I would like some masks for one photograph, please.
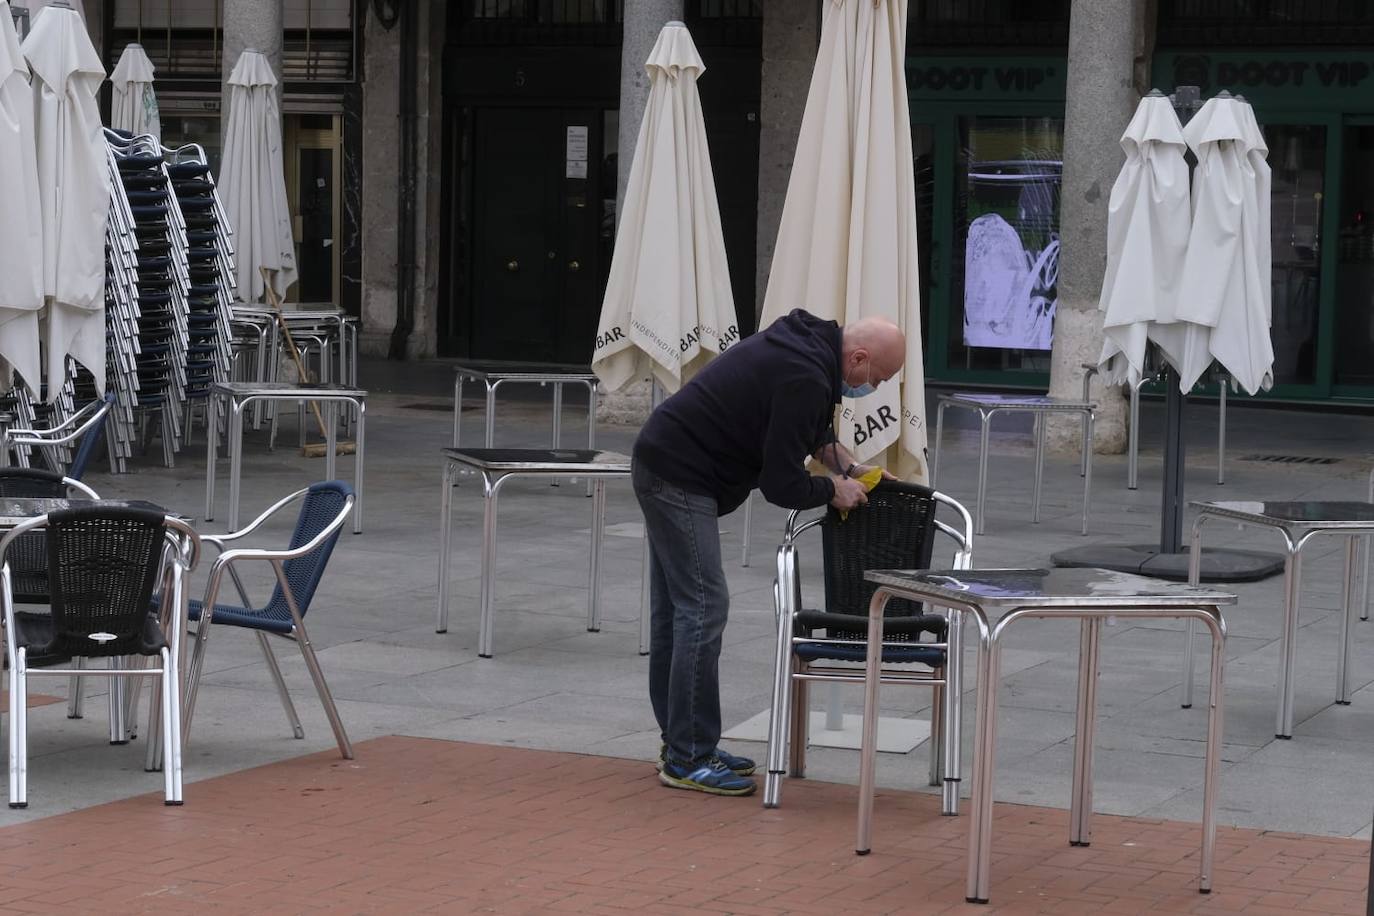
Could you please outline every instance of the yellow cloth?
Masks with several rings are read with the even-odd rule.
[[[883,470],[881,467],[874,467],[854,479],[859,482],[864,486],[866,492],[871,490],[882,480]],[[847,519],[848,510],[841,510],[840,515],[842,521]]]

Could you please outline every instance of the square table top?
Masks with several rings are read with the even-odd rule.
[[[958,606],[975,605],[984,609],[1002,611],[1023,608],[1130,608],[1189,607],[1236,604],[1238,598],[1233,594],[1203,586],[1194,586],[1103,569],[1087,568],[1041,569],[929,570],[870,570],[864,575],[867,580],[907,597],[930,600],[934,604],[946,598]]]
[[[129,508],[153,511],[168,514],[164,508],[153,503],[141,500],[45,498],[21,498],[8,497],[0,499],[0,528],[13,528],[25,521],[51,512],[74,508],[93,506],[116,508]]]
[[[527,473],[555,473],[563,475],[589,475],[624,476],[631,472],[631,458],[621,453],[598,450],[576,449],[444,448],[443,453],[447,459],[484,471]]]
[[[1374,528],[1374,503],[1355,501],[1191,501],[1190,506],[1199,509],[1203,514],[1279,528]]]
[[[499,361],[463,361],[455,364],[455,372],[469,378],[484,381],[511,380],[536,381],[568,380],[583,381],[595,381],[599,379],[588,365],[549,363],[518,363]]]
[[[367,397],[367,390],[345,386],[321,383],[267,382],[214,382],[211,387],[211,391],[238,397],[256,396],[261,397],[288,397],[299,396],[307,399],[312,396],[317,397],[361,398]]]
[[[1096,408],[1096,402],[1072,398],[1053,397],[1046,395],[1027,395],[969,392],[954,392],[938,394],[938,401],[983,408],[1052,411],[1060,410],[1069,411],[1082,411]]]

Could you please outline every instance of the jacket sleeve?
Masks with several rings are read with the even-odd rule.
[[[762,462],[758,486],[769,502],[787,509],[806,509],[826,505],[834,496],[834,483],[827,477],[810,475],[803,463],[814,448],[818,405],[828,402],[828,395],[819,386],[802,384],[779,386],[773,395],[767,428],[764,432]]]

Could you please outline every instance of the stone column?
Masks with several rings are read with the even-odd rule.
[[[1125,157],[1118,142],[1140,98],[1136,86],[1138,55],[1144,53],[1142,0],[1073,0],[1069,37],[1060,224],[1062,243],[1052,357],[1050,394],[1060,397],[1082,397],[1083,363],[1096,363],[1102,346],[1101,316],[1097,309],[1106,262],[1107,209],[1110,191]],[[1101,406],[1096,431],[1096,450],[1119,453],[1125,447],[1126,403],[1119,388],[1107,389],[1094,385],[1093,394]],[[1049,443],[1057,451],[1070,452],[1079,448],[1080,426],[1076,418],[1062,417],[1049,426]]]
[[[619,114],[617,210],[622,204],[638,135],[648,99],[650,84],[644,65],[663,26],[668,22],[683,19],[683,0],[635,0],[624,5]]]
[[[683,19],[683,0],[634,0],[624,5],[618,140],[617,212],[623,212],[624,197],[639,132],[648,100],[650,83],[644,64],[663,26],[668,22]],[[598,406],[598,423],[638,424],[646,420],[650,409],[650,385],[646,382],[632,384],[618,392],[602,392]]]
[[[397,316],[398,202],[399,62],[401,38],[400,24],[385,29],[375,15],[373,3],[364,4],[364,49],[362,95],[362,224],[365,233],[362,255],[362,289],[360,351],[369,356],[387,356]]]
[[[805,0],[765,0],[762,45],[760,151],[757,214],[757,276],[755,314],[761,313],[775,245],[818,45],[820,24],[818,4]]]
[[[276,76],[282,80],[283,16],[284,0],[225,0],[223,11],[223,53],[222,82],[226,83],[242,51],[246,49],[256,50],[266,55]],[[222,118],[227,116],[227,103],[222,108]],[[280,102],[282,86],[278,83],[278,98]],[[222,97],[227,102],[227,88]]]

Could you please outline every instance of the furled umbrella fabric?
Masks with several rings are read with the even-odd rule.
[[[1197,332],[1181,326],[1161,329],[1151,327],[1157,322],[1176,323],[1179,281],[1188,247],[1190,224],[1189,170],[1184,154],[1186,147],[1182,127],[1167,96],[1157,95],[1143,98],[1120,141],[1127,158],[1112,188],[1108,210],[1107,264],[1099,306],[1103,315],[1104,344],[1099,362],[1104,381],[1109,384],[1137,383],[1144,373],[1148,338],[1163,336],[1173,349],[1182,350],[1172,340]]]
[[[111,127],[138,135],[150,135],[161,141],[161,129],[159,111],[153,86],[155,68],[140,44],[130,43],[125,48],[111,76],[112,90]]]
[[[845,324],[867,316],[885,316],[907,332],[906,369],[895,379],[864,399],[844,401],[837,426],[838,437],[862,461],[879,461],[903,479],[922,481],[927,478],[924,390],[913,155],[905,75],[907,0],[824,0],[822,33],[773,259],[761,323],[766,324],[796,307]],[[881,454],[894,445],[896,454]]]
[[[42,211],[38,188],[38,171],[34,132],[33,96],[29,76],[7,2],[0,0],[0,161],[7,164],[0,171],[0,200],[6,201],[6,218],[0,221],[0,359],[18,373],[31,392],[37,393],[41,384],[39,316],[43,303]],[[8,388],[12,380],[7,370],[0,377],[0,389]]]
[[[594,349],[592,368],[611,391],[651,375],[669,392],[674,392],[713,357],[728,348],[738,337],[718,205],[697,84],[706,69],[685,26],[673,21],[664,26],[645,64],[652,85],[632,162]]]
[[[266,268],[272,276],[274,289],[281,298],[297,278],[296,259],[285,185],[281,123],[275,88],[278,82],[266,57],[258,51],[244,50],[229,77],[229,105],[218,188],[228,224],[235,238],[237,297],[244,302],[264,302],[265,287],[259,268]]]
[[[1239,387],[1252,395],[1273,385],[1270,210],[1271,171],[1266,161],[1268,149],[1250,106],[1238,98],[1218,97],[1209,101],[1187,126],[1184,133],[1198,160],[1194,184],[1194,212],[1189,261],[1185,266],[1180,314],[1210,328],[1204,361],[1217,360]]]
[[[69,355],[91,372],[101,395],[104,389],[106,354],[104,306],[105,278],[105,236],[111,189],[96,93],[106,74],[79,15],[70,7],[48,6],[39,13],[21,47],[32,74],[39,195],[41,207],[43,284],[46,310],[43,331],[47,358],[48,400],[55,400],[66,378],[65,358]]]

